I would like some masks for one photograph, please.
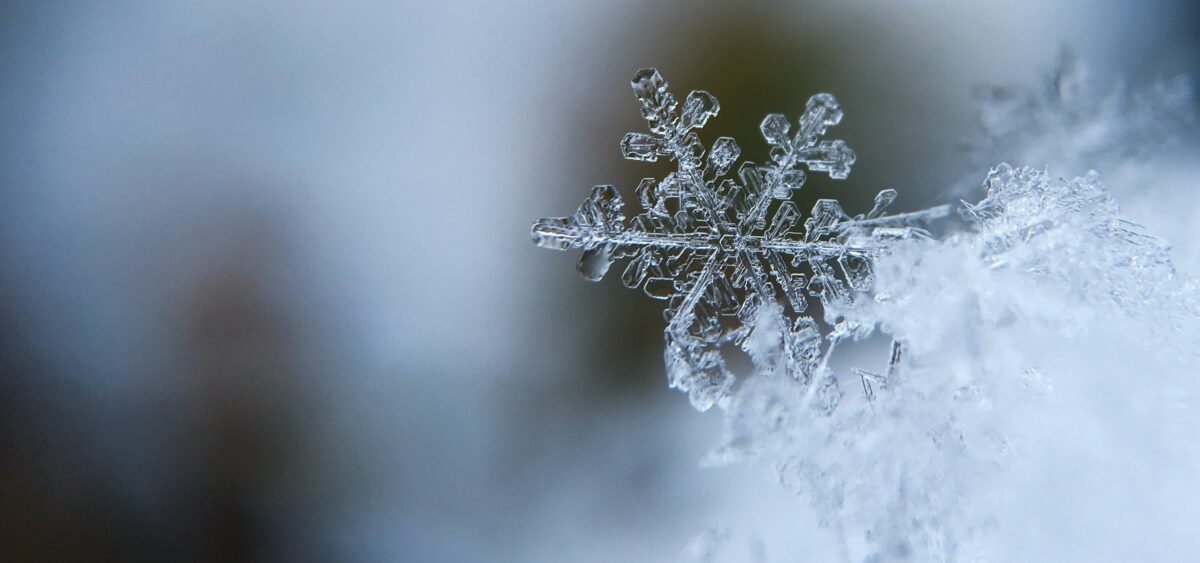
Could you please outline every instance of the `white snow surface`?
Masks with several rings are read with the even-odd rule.
[[[851,373],[838,374],[845,397],[831,414],[810,407],[803,388],[783,378],[754,377],[739,389],[729,410],[725,442],[711,457],[712,462],[754,461],[775,467],[783,483],[811,501],[817,514],[839,540],[840,558],[857,561],[1171,560],[1200,548],[1193,526],[1200,518],[1193,478],[1200,469],[1200,449],[1196,449],[1196,371],[1200,326],[1195,284],[1175,272],[1164,245],[1125,220],[1095,174],[1066,181],[1039,171],[1002,165],[990,171],[986,199],[963,210],[973,227],[943,240],[909,240],[876,263],[875,295],[829,315],[880,328],[904,343],[905,354],[892,381],[868,400]]]

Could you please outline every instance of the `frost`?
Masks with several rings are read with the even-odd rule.
[[[730,344],[749,351],[758,373],[782,373],[808,386],[812,400],[825,412],[833,410],[839,396],[835,378],[826,361],[838,341],[865,335],[853,325],[837,324],[828,336],[822,352],[822,336],[813,318],[805,315],[809,297],[816,297],[827,308],[852,301],[852,293],[870,290],[873,280],[872,263],[896,241],[926,235],[917,225],[948,214],[948,205],[914,213],[888,215],[884,212],[897,196],[893,189],[880,191],[870,212],[850,216],[836,200],[820,199],[805,220],[790,197],[804,185],[807,173],[825,173],[835,179],[846,179],[856,156],[842,140],[823,140],[827,129],[838,124],[843,114],[833,95],[813,95],[795,126],[782,114],[768,114],[759,127],[771,150],[768,164],[741,163],[734,178],[726,177],[741,155],[733,138],[719,137],[706,152],[697,132],[721,107],[711,93],[693,90],[680,105],[656,69],[639,70],[631,84],[650,132],[631,132],[621,140],[620,149],[626,159],[652,162],[664,157],[674,162],[676,170],[660,180],[646,177],[635,190],[642,211],[627,222],[619,193],[611,186],[596,186],[573,216],[538,220],[532,227],[533,240],[544,248],[584,250],[577,269],[587,280],[600,281],[615,261],[628,260],[621,276],[625,285],[667,302],[664,357],[671,387],[687,392],[693,405],[703,411],[729,398],[734,379],[721,352]],[[754,340],[768,340],[772,346],[749,346]]]
[[[991,268],[1015,268],[1042,276],[1056,277],[1060,283],[1072,283],[1089,299],[1105,299],[1132,314],[1162,302],[1161,289],[1176,277],[1166,243],[1144,233],[1140,226],[1122,217],[1116,202],[1103,188],[1096,172],[1068,181],[1037,170],[1000,165],[991,171],[985,183],[988,195],[977,204],[965,204],[961,214],[975,225],[981,253]],[[1085,253],[1061,251],[1074,246],[1091,248],[1092,252]]]

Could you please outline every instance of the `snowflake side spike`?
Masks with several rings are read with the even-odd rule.
[[[735,379],[727,368],[721,350],[732,343],[747,351],[760,373],[784,373],[807,385],[820,378],[809,390],[826,411],[835,407],[840,392],[826,363],[837,341],[865,336],[870,331],[840,323],[824,340],[811,317],[802,315],[811,296],[826,304],[850,302],[852,292],[869,291],[874,280],[870,265],[892,240],[927,234],[915,225],[947,215],[948,205],[898,216],[884,214],[897,195],[893,189],[880,191],[870,212],[849,217],[835,200],[820,199],[799,230],[801,214],[790,197],[803,186],[807,173],[821,172],[845,180],[856,157],[842,140],[821,140],[827,129],[839,123],[843,115],[834,97],[823,93],[811,97],[793,135],[789,121],[780,114],[767,115],[759,128],[771,149],[770,164],[742,163],[735,178],[724,178],[741,155],[733,138],[719,137],[707,153],[696,132],[721,108],[715,97],[704,91],[691,91],[681,107],[656,69],[642,69],[631,82],[650,132],[626,134],[620,144],[624,158],[652,162],[663,156],[675,162],[677,169],[661,180],[643,178],[635,193],[643,211],[627,222],[621,211],[623,202],[613,186],[597,186],[573,216],[537,220],[530,232],[535,243],[546,248],[584,250],[577,269],[587,279],[598,282],[616,260],[629,259],[621,278],[625,285],[667,302],[664,356],[670,385],[688,393],[693,406],[704,411],[728,396]]]

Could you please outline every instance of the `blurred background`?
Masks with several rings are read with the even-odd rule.
[[[719,414],[693,412],[685,397],[667,389],[661,355],[661,306],[609,279],[591,285],[576,275],[573,255],[538,250],[528,239],[532,220],[572,213],[594,184],[615,184],[628,201],[639,178],[664,175],[668,165],[622,161],[616,144],[624,133],[644,129],[627,82],[639,67],[658,66],[680,98],[693,88],[710,90],[723,106],[701,137],[735,136],[751,161],[767,157],[756,127],[766,112],[799,116],[809,95],[826,90],[839,98],[847,117],[830,134],[854,147],[859,161],[846,183],[813,176],[800,197],[802,210],[818,197],[840,197],[848,210],[866,209],[879,188],[898,188],[897,210],[942,203],[960,178],[987,171],[968,167],[961,141],[977,131],[971,91],[980,83],[1038,84],[1067,45],[1098,74],[1135,83],[1200,71],[1200,7],[1192,0],[1141,2],[791,2],[428,3],[351,1],[319,3],[220,0],[213,2],[5,2],[0,11],[0,457],[0,559],[7,561],[98,560],[155,561],[671,561],[732,529],[752,531],[730,552],[747,560],[778,561],[827,541],[805,504],[751,468],[699,468],[720,427]],[[1173,211],[1195,219],[1195,197]]]

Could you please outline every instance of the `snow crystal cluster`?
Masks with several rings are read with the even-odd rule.
[[[1000,165],[984,181],[987,197],[960,210],[972,229],[941,240],[913,240],[898,246],[875,262],[874,297],[831,312],[847,323],[879,327],[904,344],[904,356],[890,375],[887,392],[847,396],[837,410],[826,414],[805,406],[802,391],[770,377],[750,377],[730,405],[724,444],[712,453],[711,463],[751,461],[773,464],[785,484],[810,499],[821,518],[837,532],[848,560],[1041,560],[1048,544],[1032,535],[1068,530],[1078,532],[1160,511],[1200,516],[1197,509],[1172,505],[1129,511],[1130,499],[1163,485],[1183,488],[1200,467],[1194,436],[1198,421],[1187,405],[1198,390],[1194,373],[1200,347],[1200,316],[1196,287],[1176,274],[1163,244],[1125,220],[1094,174],[1066,181],[1032,169]],[[1144,524],[1090,545],[1139,550]],[[1069,543],[1057,560],[1070,560],[1094,548]],[[1075,496],[1076,505],[1038,504],[1065,494]],[[1185,527],[1166,525],[1164,529],[1180,535]],[[1152,476],[1153,485],[1129,480]]]
[[[984,171],[998,163],[1044,168],[1069,177],[1086,175],[1091,169],[1101,171],[1108,192],[1121,202],[1122,208],[1156,235],[1171,241],[1176,264],[1193,275],[1200,274],[1200,222],[1177,220],[1178,214],[1163,211],[1194,208],[1195,179],[1200,173],[1200,130],[1193,78],[1185,75],[1154,79],[1145,84],[1109,83],[1066,50],[1055,65],[1033,87],[1018,85],[990,85],[976,89],[978,130],[964,141],[968,168],[952,191],[959,197],[974,198]]]
[[[717,404],[726,410],[726,433],[708,463],[751,462],[772,465],[785,485],[807,498],[838,546],[835,554],[800,554],[802,559],[870,561],[1171,560],[1200,550],[1191,522],[1200,522],[1200,495],[1192,491],[1200,466],[1199,434],[1200,290],[1172,264],[1168,246],[1126,217],[1094,171],[1066,180],[1041,169],[1001,164],[990,169],[979,190],[958,208],[963,228],[937,240],[919,225],[948,214],[948,206],[911,214],[884,215],[896,192],[884,189],[868,213],[850,216],[833,200],[820,200],[804,222],[789,197],[812,171],[845,178],[855,157],[843,143],[820,138],[842,115],[831,95],[814,95],[794,134],[783,116],[768,115],[761,128],[772,150],[769,164],[742,163],[736,178],[723,178],[740,156],[733,139],[719,138],[705,156],[695,131],[720,107],[710,93],[692,92],[680,109],[657,71],[644,70],[632,82],[652,133],[630,133],[621,144],[625,157],[643,160],[671,157],[678,169],[662,180],[645,179],[637,191],[643,211],[627,222],[613,187],[597,186],[575,216],[538,220],[533,238],[542,247],[584,250],[579,272],[598,280],[615,260],[628,259],[622,281],[668,303],[665,356],[671,385],[687,392],[701,411]],[[1074,124],[1072,78],[1065,75],[1052,108],[996,102],[994,126],[1036,130],[1048,123]],[[882,369],[834,373],[829,357],[838,343],[879,333],[893,339]],[[732,343],[751,357],[757,371],[735,385],[721,352]],[[1126,131],[1097,133],[1089,147],[1116,146],[1121,135],[1146,136],[1158,131],[1137,115]],[[820,299],[824,324],[805,314],[809,296]],[[1170,92],[1153,107],[1186,113]],[[992,138],[995,146],[1020,144],[1002,130]],[[862,383],[863,393],[843,393],[849,382]]]

